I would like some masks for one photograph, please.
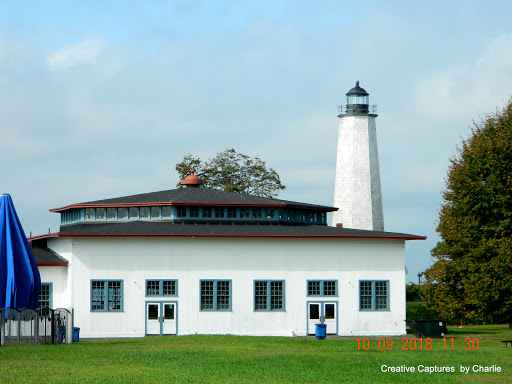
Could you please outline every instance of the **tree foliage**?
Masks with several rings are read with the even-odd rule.
[[[512,325],[512,100],[504,109],[486,117],[480,124],[474,124],[471,136],[462,142],[462,146],[450,161],[437,230],[442,239],[431,252],[435,262],[425,273],[426,284],[422,285],[422,293],[431,308],[447,319],[462,318],[471,323],[506,322]]]
[[[420,286],[411,282],[410,282],[406,284],[406,301],[408,302],[419,301],[421,300],[420,295]]]
[[[186,177],[192,168],[196,171],[196,173],[203,181],[203,187],[245,194],[249,194],[266,197],[273,197],[277,196],[280,190],[284,190],[285,186],[281,183],[280,178],[276,171],[271,168],[267,168],[266,163],[257,156],[252,158],[244,154],[238,153],[233,149],[228,149],[219,153],[214,157],[204,162],[199,157],[195,157],[189,154],[179,163],[175,167],[182,179]],[[181,187],[180,182],[176,186]]]

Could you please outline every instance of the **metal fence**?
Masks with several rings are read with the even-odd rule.
[[[17,308],[2,308],[0,311],[0,346],[13,344],[66,343],[73,343],[73,310],[64,308],[51,309],[49,308],[40,308],[36,310],[31,308],[15,309]]]

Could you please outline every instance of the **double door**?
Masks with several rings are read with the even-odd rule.
[[[146,302],[146,335],[173,335],[177,334],[177,303],[173,302]]]
[[[337,318],[337,302],[308,302],[308,334],[315,334],[315,325],[323,322],[326,326],[326,334],[337,334],[338,323]]]

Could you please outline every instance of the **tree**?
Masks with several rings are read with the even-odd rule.
[[[419,301],[421,300],[420,295],[420,286],[411,282],[410,282],[408,283],[407,283],[405,288],[406,292],[406,301],[408,302]]]
[[[430,307],[447,319],[462,318],[472,323],[507,322],[512,329],[512,99],[504,109],[484,118],[480,124],[474,124],[471,136],[462,142],[462,146],[450,161],[437,230],[442,239],[431,252],[435,262],[425,273],[426,283],[422,285],[422,293]]]
[[[193,168],[202,180],[204,187],[245,194],[251,194],[266,197],[273,197],[277,196],[280,190],[284,190],[285,186],[281,184],[280,178],[276,171],[271,168],[267,168],[266,163],[257,156],[253,158],[237,152],[233,149],[228,149],[203,163],[200,158],[189,155],[185,156],[181,162],[176,165],[176,169],[182,179],[186,177]],[[182,187],[179,182],[176,187]]]

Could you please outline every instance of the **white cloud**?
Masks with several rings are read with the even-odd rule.
[[[94,63],[97,58],[105,46],[103,42],[96,40],[90,40],[75,44],[70,45],[58,51],[53,53],[47,57],[47,66],[52,70],[65,70],[82,63]]]

